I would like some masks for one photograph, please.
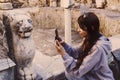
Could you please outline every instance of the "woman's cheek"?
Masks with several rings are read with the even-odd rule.
[[[81,37],[84,37],[84,34],[83,33],[79,33]]]

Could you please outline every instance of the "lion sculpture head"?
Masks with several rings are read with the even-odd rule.
[[[16,35],[17,35],[21,38],[29,38],[31,35],[31,33],[33,29],[32,21],[30,17],[27,15],[18,15],[14,16],[14,18],[11,23],[11,26],[14,28],[12,28],[14,32],[15,30]]]

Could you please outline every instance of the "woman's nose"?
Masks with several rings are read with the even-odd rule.
[[[79,29],[76,30],[79,32],[81,32],[81,30]]]

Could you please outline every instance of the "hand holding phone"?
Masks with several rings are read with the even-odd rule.
[[[64,48],[58,40],[56,40],[56,48],[58,52],[61,56],[63,56],[67,53],[66,52]]]

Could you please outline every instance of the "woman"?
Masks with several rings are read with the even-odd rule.
[[[66,42],[56,40],[56,48],[58,52],[62,57],[64,61],[64,63],[66,70],[66,76],[68,80],[114,80],[112,72],[109,68],[108,64],[107,53],[110,53],[111,49],[111,44],[109,40],[99,32],[99,28],[100,24],[98,18],[94,13],[90,12],[89,12],[80,16],[78,19],[79,28],[78,31],[83,39],[84,37],[81,47],[75,49],[65,43]]]

